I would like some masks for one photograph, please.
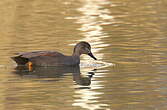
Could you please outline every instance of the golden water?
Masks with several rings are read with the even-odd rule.
[[[140,0],[136,1],[132,0],[47,0],[1,0],[0,3],[0,39],[0,110],[54,110],[58,109],[63,110],[167,110],[167,65],[167,13],[167,1],[163,0]],[[30,72],[28,70],[16,68],[15,63],[9,58],[16,53],[38,50],[55,50],[69,55],[72,53],[73,45],[80,41],[88,41],[92,46],[92,51],[99,61],[96,61],[85,55],[81,57],[82,61],[81,67],[71,68],[38,68]]]

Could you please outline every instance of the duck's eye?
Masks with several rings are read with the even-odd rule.
[[[81,47],[81,49],[85,49],[85,47]]]
[[[90,49],[86,47],[85,46],[85,50],[89,53],[90,53]]]

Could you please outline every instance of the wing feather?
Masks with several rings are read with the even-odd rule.
[[[17,56],[20,56],[26,58],[31,58],[41,56],[50,56],[57,57],[64,56],[64,55],[58,52],[54,51],[36,51],[32,52],[28,52],[22,53]]]

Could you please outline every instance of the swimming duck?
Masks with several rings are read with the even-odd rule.
[[[73,53],[71,56],[68,56],[56,51],[39,51],[27,52],[19,54],[13,57],[11,57],[17,64],[18,65],[38,66],[66,66],[66,65],[70,66],[75,65],[79,65],[80,63],[80,57],[82,54],[86,54],[93,58],[95,60],[97,60],[94,55],[93,55],[91,51],[91,47],[89,43],[84,41],[77,43],[74,48]]]

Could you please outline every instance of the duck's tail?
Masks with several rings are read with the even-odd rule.
[[[17,64],[18,65],[26,65],[24,64],[28,63],[29,59],[21,56],[15,56],[10,58],[13,59]]]

